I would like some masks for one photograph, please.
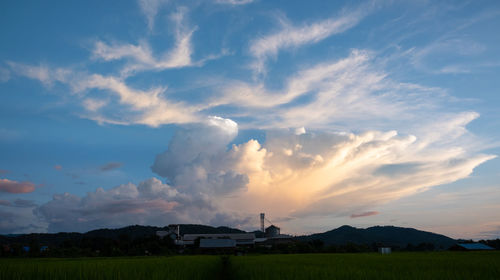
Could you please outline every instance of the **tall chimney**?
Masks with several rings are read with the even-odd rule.
[[[264,232],[265,232],[264,220],[265,218],[265,213],[260,213],[260,221],[261,231]]]

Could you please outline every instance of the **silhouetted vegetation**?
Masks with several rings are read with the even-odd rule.
[[[496,250],[500,250],[500,239],[497,239],[493,240],[480,240],[479,242],[489,246],[496,249]]]
[[[0,236],[0,257],[102,257],[189,254],[199,254],[208,252],[198,249],[199,241],[193,246],[184,248],[176,247],[173,240],[169,238],[162,239],[156,236],[156,231],[167,229],[165,228],[144,226],[130,226],[118,229],[101,229],[83,233],[30,234],[18,235]],[[445,250],[458,241],[441,235],[407,228],[389,227],[374,227],[366,229],[360,229],[344,226],[334,230],[319,234],[289,238],[284,242],[258,244],[251,246],[237,248],[233,253],[248,254],[292,254],[315,253],[356,253],[377,252],[379,247],[391,247],[393,251],[408,251],[412,252]],[[212,233],[242,233],[243,231],[237,229],[225,227],[213,227],[201,225],[181,225],[180,230],[181,234]],[[497,249],[500,249],[500,239],[494,240],[481,240],[480,242]],[[459,242],[468,242],[466,239]]]
[[[117,229],[102,229],[90,231],[86,233],[25,234],[21,235],[0,236],[0,256],[5,257],[72,257],[125,256],[164,255],[169,255],[177,253],[177,249],[174,244],[173,240],[169,238],[162,239],[156,236],[156,231],[161,230],[165,230],[165,228],[146,226],[140,226],[136,225]],[[182,234],[211,233],[241,233],[241,230],[225,227],[213,227],[202,225],[183,225],[179,228]],[[187,249],[185,253],[198,253],[198,250]]]

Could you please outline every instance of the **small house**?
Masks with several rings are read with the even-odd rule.
[[[493,250],[495,249],[485,244],[479,243],[457,243],[457,244],[451,247],[450,250],[457,251],[470,251],[489,250]]]

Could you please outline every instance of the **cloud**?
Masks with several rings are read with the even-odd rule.
[[[10,72],[8,69],[1,67],[0,68],[0,83],[6,82],[9,81],[11,77]]]
[[[5,200],[0,200],[0,205],[10,207],[29,208],[35,207],[38,205],[32,200],[17,199],[13,202]]]
[[[168,185],[155,178],[148,179],[136,185],[131,183],[121,185],[108,190],[100,188],[82,197],[67,193],[54,195],[52,200],[34,209],[37,216],[48,223],[49,232],[66,231],[85,231],[101,227],[117,227],[132,224],[143,224],[163,226],[172,223],[208,223],[219,225],[248,227],[249,222],[253,221],[252,215],[235,210],[227,211],[217,206],[217,199],[221,196],[230,196],[247,191],[248,177],[244,172],[255,172],[255,161],[264,154],[252,154],[256,141],[233,147],[227,151],[227,146],[236,136],[238,132],[237,124],[231,120],[213,116],[209,118],[202,124],[193,124],[177,131],[170,143],[167,151],[157,156],[152,167],[152,171],[167,179]]]
[[[419,85],[394,81],[375,60],[372,52],[354,49],[346,58],[323,62],[298,71],[285,80],[283,88],[270,90],[260,83],[229,82],[219,90],[224,94],[213,98],[209,106],[231,106],[238,109],[236,117],[245,117],[245,127],[271,128],[306,127],[312,129],[319,129],[343,131],[354,128],[358,130],[394,128],[401,127],[410,131],[408,124],[419,123],[423,116],[437,116],[450,110],[442,105],[449,106],[449,99],[443,89],[427,87]]]
[[[25,233],[46,232],[46,225],[38,222],[34,223],[36,219],[33,214],[31,208],[17,208],[15,212],[5,211],[2,209],[0,209],[0,234]]]
[[[99,167],[99,170],[103,172],[109,171],[120,168],[123,164],[120,162],[110,162],[106,164]]]
[[[244,128],[255,128],[266,129],[296,127],[307,127],[308,129],[349,130],[354,127],[358,130],[396,128],[401,127],[409,134],[413,128],[407,124],[418,124],[423,116],[435,116],[440,117],[453,109],[448,108],[450,99],[444,89],[427,87],[421,85],[394,81],[375,60],[373,52],[353,49],[348,56],[337,60],[322,62],[291,74],[285,81],[282,89],[269,89],[262,83],[246,83],[238,81],[229,81],[215,88],[212,95],[205,95],[195,102],[178,96],[174,99],[165,85],[143,89],[130,86],[123,77],[107,76],[58,69],[67,74],[62,78],[42,78],[42,84],[45,80],[56,81],[68,85],[73,95],[80,100],[85,110],[80,116],[101,123],[125,125],[140,124],[156,127],[166,124],[202,123],[207,114],[223,113],[226,117],[246,120],[242,124]],[[98,97],[90,96],[95,89],[103,93]],[[35,66],[26,66],[21,68],[32,68]],[[49,74],[58,70],[48,70]]]
[[[181,7],[175,12],[170,15],[170,20],[173,24],[174,28],[173,32],[174,38],[174,47],[157,57],[156,57],[148,43],[144,41],[137,45],[129,44],[120,44],[118,43],[110,44],[100,41],[96,41],[93,51],[93,57],[107,61],[127,59],[128,63],[121,72],[124,77],[138,71],[153,70],[157,71],[167,69],[184,67],[203,64],[207,60],[217,58],[217,56],[209,57],[198,62],[193,62],[191,58],[193,52],[192,39],[193,33],[197,30],[197,26],[190,27],[187,21],[187,8]]]
[[[254,2],[254,0],[216,0],[215,3],[220,4],[238,5],[245,5]]]
[[[365,217],[370,216],[377,215],[380,213],[376,211],[368,211],[366,212],[365,212],[353,214],[349,217],[354,218]]]
[[[218,155],[223,158],[232,155],[236,160],[233,164],[239,172],[247,175],[249,180],[246,190],[227,197],[218,197],[218,204],[221,209],[234,210],[238,209],[248,213],[257,213],[263,209],[272,212],[274,216],[285,216],[299,218],[305,218],[313,216],[349,216],[353,213],[361,213],[372,207],[383,204],[424,191],[432,187],[460,180],[470,175],[475,167],[495,157],[475,152],[462,142],[467,134],[456,134],[464,128],[463,121],[455,121],[453,132],[444,130],[440,137],[431,137],[424,135],[420,138],[413,135],[400,135],[394,131],[383,132],[371,131],[360,134],[313,132],[297,135],[291,130],[268,133],[265,141],[262,145],[254,140],[235,146],[226,152],[226,156]],[[390,173],[380,171],[389,166],[391,166]]]
[[[206,107],[185,103],[181,101],[170,101],[165,97],[166,87],[160,87],[143,90],[133,89],[122,78],[97,74],[91,74],[63,69],[50,70],[49,68],[19,64],[11,64],[16,66],[19,75],[39,80],[46,86],[51,86],[56,82],[67,85],[74,97],[80,100],[86,112],[81,114],[81,117],[93,120],[101,124],[106,123],[121,125],[140,124],[156,127],[163,124],[199,122],[198,113]],[[86,97],[90,90],[101,90],[105,96],[98,98]],[[41,76],[29,74],[32,70],[47,73]],[[57,73],[64,73],[63,77]]]
[[[167,223],[162,216],[171,211],[175,208],[177,204],[174,200],[177,194],[170,186],[164,184],[153,178],[143,182],[137,186],[131,183],[118,186],[107,191],[99,187],[95,192],[87,193],[86,197],[81,197],[67,193],[54,195],[52,200],[42,205],[35,210],[36,215],[46,220],[49,224],[48,228],[50,232],[67,231],[85,231],[101,227],[112,227],[123,226],[131,224],[153,224],[151,215]],[[158,220],[154,224],[158,224]]]
[[[29,182],[20,182],[14,181],[7,179],[0,179],[0,192],[13,193],[29,193],[34,191],[35,190],[35,186],[33,183]]]
[[[81,197],[67,193],[54,195],[52,200],[40,206],[34,210],[36,215],[47,222],[49,232],[70,231],[84,232],[93,229],[107,227],[119,227],[136,224],[163,226],[173,223],[183,223],[187,222],[204,223],[211,220],[221,222],[242,221],[235,216],[229,215],[219,215],[210,203],[201,196],[196,197],[184,194],[155,178],[151,178],[136,185],[131,183],[121,185],[108,190],[99,188],[94,192],[89,192],[86,196]]]
[[[172,184],[187,193],[202,193],[208,195],[224,195],[243,190],[248,182],[247,176],[241,173],[233,166],[234,160],[231,156],[226,154],[226,147],[236,136],[238,132],[237,124],[231,120],[218,117],[211,117],[205,124],[197,125],[193,125],[186,129],[177,131],[170,143],[167,151],[161,154],[157,155],[154,163],[152,167],[152,171],[163,177],[167,178]]]
[[[60,165],[55,165],[54,168],[55,170],[59,170],[58,171],[63,169],[64,168]]]
[[[146,17],[149,30],[152,31],[154,27],[156,15],[157,15],[160,8],[165,4],[169,2],[168,0],[138,0],[138,3],[144,16]]]
[[[0,175],[6,174],[10,172],[9,170],[0,169]]]
[[[296,26],[290,23],[285,19],[281,19],[281,29],[274,33],[257,38],[251,42],[249,50],[251,54],[255,59],[252,68],[256,73],[260,74],[265,72],[265,65],[268,58],[275,58],[280,50],[301,47],[301,46],[319,42],[335,34],[341,33],[355,26],[364,16],[365,10],[360,9],[343,14],[335,18],[320,21],[300,26]]]
[[[112,77],[106,77],[96,74],[70,82],[75,92],[82,93],[92,89],[98,89],[110,92],[118,99],[118,104],[123,110],[101,112],[94,107],[90,108],[87,105],[88,114],[83,116],[101,123],[122,124],[122,125],[133,124],[142,124],[156,127],[162,124],[175,123],[184,123],[195,122],[198,118],[197,113],[200,109],[193,105],[189,105],[182,102],[170,101],[163,96],[166,90],[165,88],[155,88],[148,90],[137,90],[130,87],[120,78]]]
[[[84,108],[90,112],[96,112],[100,110],[100,109],[108,104],[108,101],[106,100],[90,98],[85,98],[87,99],[84,99],[82,104]]]
[[[481,238],[488,239],[496,239],[500,238],[500,225],[496,224],[498,225],[489,225],[490,228],[494,228],[493,229],[485,231],[480,232],[479,235]]]
[[[20,64],[22,63],[11,62],[7,62],[13,72],[18,75],[37,80],[44,84],[45,86],[50,87],[56,82],[66,82],[68,79],[71,73],[69,70],[62,68],[56,68],[54,69],[48,66],[44,65],[37,65],[39,66]]]
[[[478,115],[466,114],[453,119],[435,120],[417,135],[400,135],[395,131],[369,131],[362,133],[338,133],[309,130],[296,133],[295,129],[269,130],[263,143],[253,140],[228,146],[238,135],[238,126],[234,121],[213,116],[201,124],[192,124],[178,130],[170,142],[166,151],[157,156],[151,168],[168,183],[152,178],[136,185],[131,183],[118,186],[109,190],[99,189],[82,197],[67,193],[54,196],[52,200],[35,209],[35,213],[49,224],[49,231],[77,230],[84,231],[101,227],[116,227],[132,224],[164,225],[175,222],[235,225],[250,229],[256,225],[256,214],[265,211],[275,217],[287,217],[281,224],[285,228],[296,222],[314,217],[349,217],[354,218],[376,214],[371,208],[413,195],[439,185],[453,182],[468,177],[475,167],[495,156],[478,153],[473,147],[466,144],[469,133],[464,127]]]
[[[478,147],[469,144],[469,133],[464,126],[477,117],[476,113],[465,113],[431,121],[418,130],[418,135],[401,135],[395,131],[369,131],[357,134],[313,131],[297,133],[294,129],[270,130],[262,144],[255,140],[227,147],[237,133],[237,126],[228,120],[217,118],[215,123],[192,127],[178,131],[171,141],[167,151],[157,156],[151,170],[169,181],[178,190],[187,194],[202,194],[208,197],[217,208],[228,212],[259,213],[265,208],[276,216],[303,218],[318,216],[350,217],[353,213],[371,213],[367,209],[427,190],[432,187],[456,181],[468,177],[478,165],[495,157],[477,152]]]

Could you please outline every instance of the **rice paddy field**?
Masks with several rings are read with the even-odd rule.
[[[0,279],[173,279],[337,279],[500,279],[500,252],[442,252],[420,253],[394,253],[386,256],[374,253],[360,254],[312,254],[290,255],[259,255],[223,257],[219,256],[184,256],[162,257],[106,258],[50,259],[0,259]]]
[[[222,270],[222,259],[218,256],[176,256],[172,257],[160,257],[98,258],[79,258],[71,259],[67,258],[55,259],[31,259],[27,258],[9,259],[0,259],[0,280],[31,279],[49,279],[53,280],[64,279],[70,280],[77,279],[125,279],[137,280],[142,279],[152,280],[156,279],[189,280],[220,279],[220,274]]]
[[[243,258],[236,257],[231,259],[231,273],[234,279],[332,279],[500,279],[500,252],[443,252],[395,253],[388,255],[383,255],[374,253],[338,254],[283,255],[248,256]]]

